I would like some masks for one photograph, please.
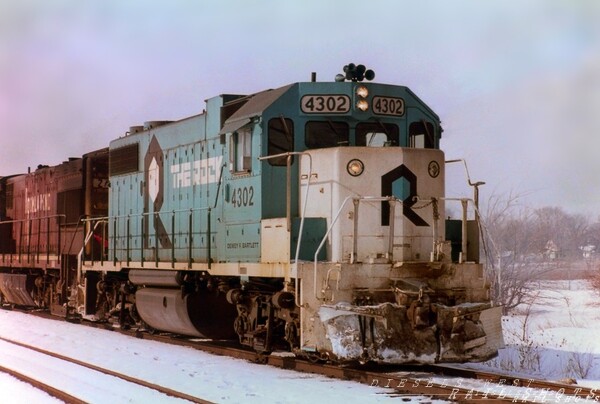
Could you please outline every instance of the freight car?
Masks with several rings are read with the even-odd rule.
[[[284,349],[313,358],[337,361],[372,361],[385,363],[475,361],[492,357],[502,343],[499,308],[489,304],[489,289],[478,255],[477,215],[468,221],[469,197],[456,202],[463,213],[459,221],[446,220],[445,186],[445,158],[439,147],[442,130],[439,117],[407,87],[369,82],[375,74],[363,66],[350,64],[331,82],[300,82],[248,95],[223,94],[206,100],[206,108],[201,114],[177,121],[151,121],[129,128],[125,135],[111,142],[108,149],[64,164],[80,171],[69,194],[56,185],[43,192],[34,186],[49,168],[6,180],[5,197],[13,201],[2,226],[11,226],[3,238],[0,285],[4,301],[11,304],[62,307],[66,315],[204,338],[238,338],[241,343],[262,352]],[[40,238],[44,226],[54,229]],[[21,204],[25,210],[19,214],[14,205]]]

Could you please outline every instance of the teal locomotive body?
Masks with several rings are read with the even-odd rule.
[[[368,83],[295,83],[249,96],[222,95],[208,100],[205,113],[175,122],[147,122],[144,126],[132,127],[129,134],[110,143],[111,182],[110,219],[118,231],[112,234],[109,248],[116,261],[124,261],[127,255],[131,261],[154,260],[156,250],[159,262],[187,263],[228,262],[261,263],[261,220],[287,216],[288,202],[290,207],[289,215],[296,220],[300,215],[298,166],[301,158],[292,156],[290,181],[292,185],[289,197],[286,189],[287,163],[285,156],[269,159],[258,158],[285,153],[337,147],[407,147],[418,144],[431,149],[438,149],[441,132],[439,117],[406,87]],[[355,110],[356,90],[359,86],[373,92],[378,112]],[[324,226],[315,220],[309,231],[309,238],[324,236]],[[409,191],[399,182],[395,196],[405,199]],[[309,246],[300,250],[304,258],[312,259]],[[209,210],[211,237],[207,237]]]

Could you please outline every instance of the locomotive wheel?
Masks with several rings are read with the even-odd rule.
[[[240,336],[240,338],[246,333],[249,327],[248,319],[246,315],[240,315],[235,319],[234,324],[234,329],[236,333]]]
[[[285,325],[285,339],[289,344],[292,351],[295,347],[299,346],[299,336],[298,329],[297,325],[293,322],[287,322]]]
[[[274,294],[272,298],[272,303],[273,301],[274,306],[280,309],[293,309],[295,305],[295,297],[293,293],[281,291]]]

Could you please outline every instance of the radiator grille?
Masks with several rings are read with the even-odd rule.
[[[133,144],[110,150],[109,155],[110,176],[120,175],[139,171],[139,143]]]

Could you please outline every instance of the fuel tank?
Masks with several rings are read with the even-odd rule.
[[[27,275],[23,274],[10,274],[0,273],[0,291],[4,296],[7,302],[21,306],[36,306],[36,305],[26,287]]]
[[[235,307],[226,303],[225,294],[205,291],[183,294],[182,289],[153,288],[140,288],[135,294],[137,310],[143,320],[154,329],[165,331],[188,336],[211,339],[235,339],[236,335],[233,328],[233,323],[237,313]]]

